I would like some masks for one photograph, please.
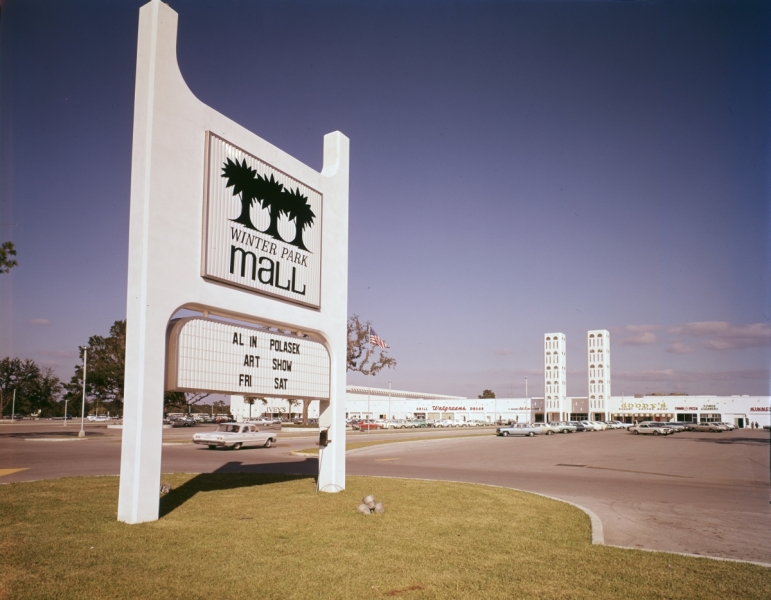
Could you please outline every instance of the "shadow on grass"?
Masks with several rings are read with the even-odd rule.
[[[299,463],[295,462],[246,465],[242,463],[233,461],[227,463],[211,473],[205,473],[197,475],[177,488],[173,489],[160,499],[159,519],[166,516],[181,506],[200,492],[218,491],[266,485],[300,479],[309,479],[316,480],[317,466],[317,460],[310,459]]]

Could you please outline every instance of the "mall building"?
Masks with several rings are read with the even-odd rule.
[[[475,399],[453,396],[358,386],[346,386],[346,417],[356,419],[441,419],[459,422],[482,421],[488,423],[500,421],[531,422],[578,420],[616,420],[628,423],[647,420],[668,421],[729,422],[741,427],[757,422],[760,426],[771,425],[771,396],[713,396],[653,395],[611,396],[610,334],[606,329],[586,331],[587,397],[572,397],[567,395],[567,354],[565,333],[544,333],[543,357],[544,397]],[[297,418],[302,416],[302,402],[272,399],[256,400],[247,404],[242,396],[231,396],[231,413],[240,420],[265,415]],[[318,418],[318,401],[311,401],[308,408],[308,418]]]
[[[544,421],[544,397],[526,398],[471,399],[463,397],[357,386],[347,386],[346,417],[351,418],[376,419],[447,419],[457,422],[480,421],[491,423],[498,421],[537,422]],[[771,396],[714,396],[710,395],[688,396],[657,396],[636,395],[632,396],[611,396],[603,399],[608,412],[592,411],[592,399],[585,397],[566,397],[566,403],[570,408],[565,420],[617,420],[630,423],[643,420],[664,421],[690,421],[729,422],[741,427],[756,422],[761,426],[771,424]],[[241,396],[231,396],[231,413],[239,420],[263,415],[302,417],[302,404],[298,401],[290,407],[288,400],[268,399],[265,404],[260,400],[248,405]],[[318,401],[311,401],[308,410],[308,418],[318,418]]]

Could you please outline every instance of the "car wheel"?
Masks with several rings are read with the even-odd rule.
[[[239,450],[242,446],[242,443],[235,443],[232,447],[231,445],[231,449],[235,450]]]
[[[208,449],[212,450],[216,449],[216,445],[208,445]]]
[[[639,435],[639,431],[638,430],[634,430],[634,432],[633,432],[635,435]]]
[[[660,432],[658,431],[654,431],[653,434],[656,435],[660,435]]]
[[[268,438],[265,443],[264,446],[266,448],[270,448],[272,444],[272,439],[270,438]]]
[[[534,435],[534,431],[533,433],[532,431],[528,433],[528,435],[529,437],[533,437]]]
[[[509,436],[509,432],[503,432],[502,435],[503,437],[507,437]]]

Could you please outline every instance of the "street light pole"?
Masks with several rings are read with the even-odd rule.
[[[389,400],[388,407],[389,417],[388,416],[389,420],[391,417],[390,412],[391,414],[391,380],[389,380]]]
[[[81,424],[81,428],[78,437],[85,437],[84,424],[85,401],[86,393],[86,384],[87,362],[87,348],[84,348],[83,367],[83,384],[82,401]]]
[[[525,376],[525,397],[527,400],[528,396],[528,378],[529,377]]]
[[[16,422],[15,421],[15,406],[16,392],[16,388],[14,388],[13,396],[12,409],[12,423]]]

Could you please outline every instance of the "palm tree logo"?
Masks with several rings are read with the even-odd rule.
[[[264,208],[269,211],[270,223],[267,229],[262,233],[295,246],[302,250],[310,252],[304,243],[303,234],[306,228],[314,224],[315,216],[307,197],[300,192],[299,187],[293,191],[287,189],[271,175],[267,177],[257,174],[255,169],[249,167],[244,159],[239,163],[228,158],[223,167],[222,177],[226,179],[226,188],[233,188],[232,195],[235,197],[240,195],[241,209],[239,216],[231,220],[255,231],[262,231],[255,227],[251,220],[250,211],[256,200]],[[296,230],[295,237],[292,241],[283,240],[278,230],[278,221],[282,214],[294,221]]]

